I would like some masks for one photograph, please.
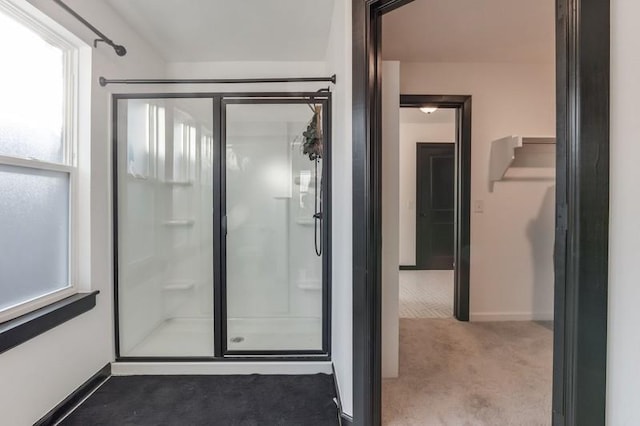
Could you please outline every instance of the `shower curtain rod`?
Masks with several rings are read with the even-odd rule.
[[[336,83],[336,74],[329,77],[295,77],[273,78],[239,78],[235,79],[231,78],[215,79],[108,79],[104,77],[99,77],[99,84],[104,87],[110,84],[242,84],[271,83],[289,83],[312,82],[327,82]]]
[[[77,12],[67,5],[60,0],[52,0],[56,3],[75,18],[97,35],[99,38],[94,40],[94,47],[97,47],[97,42],[103,42],[111,46],[114,50],[118,56],[122,56],[126,55],[127,51],[125,47],[121,45],[115,43],[103,33],[81,16]]]

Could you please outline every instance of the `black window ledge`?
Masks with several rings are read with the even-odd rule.
[[[0,324],[0,353],[7,351],[51,329],[88,311],[95,307],[96,303],[96,296],[100,291],[95,291],[86,293],[78,293],[49,305]]]

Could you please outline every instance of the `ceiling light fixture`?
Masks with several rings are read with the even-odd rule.
[[[426,114],[430,114],[434,112],[438,109],[437,107],[433,107],[425,106],[426,107],[421,107],[420,110],[421,111]]]

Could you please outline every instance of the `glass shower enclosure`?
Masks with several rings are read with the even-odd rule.
[[[114,234],[117,357],[121,360],[150,359],[188,359],[309,357],[313,359],[329,356],[329,214],[330,96],[329,92],[288,94],[192,94],[114,95]]]

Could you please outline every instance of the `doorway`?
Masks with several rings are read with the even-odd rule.
[[[455,184],[456,178],[455,155],[455,133],[455,120],[456,110],[439,109],[427,114],[416,108],[400,108],[400,191],[399,249],[400,268],[398,281],[399,293],[399,318],[453,318],[454,292]],[[438,128],[449,133],[449,138],[444,138],[438,142],[416,142],[412,140],[417,137],[421,140],[434,139]],[[409,176],[415,169],[414,185],[409,185]],[[410,263],[414,265],[407,266],[402,263]],[[407,162],[414,163],[412,168]]]
[[[455,145],[448,143],[429,143],[419,142],[416,146],[416,253],[416,270],[453,270],[454,262],[455,196]]]
[[[453,303],[453,317],[460,321],[469,321],[470,232],[471,200],[471,143],[472,97],[468,95],[413,95],[402,94],[399,105],[402,110],[418,111],[424,107],[435,108],[443,114],[452,114],[452,135],[447,131],[437,136],[442,139],[446,134],[451,143],[445,149],[443,144],[420,143],[419,139],[411,142],[412,157],[408,160],[415,164],[415,175],[406,179],[414,179],[415,191],[415,199],[403,199],[403,187],[400,196],[400,265],[401,275],[405,271],[444,271],[444,275],[435,273],[436,282],[443,282],[444,286],[450,278],[446,273],[447,269],[453,271],[453,293],[449,303]],[[448,182],[442,185],[449,197],[443,201],[445,207],[435,205],[428,197],[434,193],[429,183],[432,172],[444,173]],[[434,170],[426,160],[430,152],[439,152],[435,155],[442,158],[447,169]],[[439,245],[435,244],[429,229],[433,224],[442,235]],[[402,223],[403,216],[411,215],[414,224],[407,226]],[[414,240],[403,244],[403,238],[410,239],[405,235],[409,232],[413,233]],[[428,138],[427,133],[420,136],[407,136],[410,138]],[[410,205],[415,202],[415,209],[407,208],[403,203]],[[426,159],[417,154],[422,149],[425,153]],[[421,264],[417,263],[419,258],[427,259]],[[442,182],[441,176],[437,176],[437,181]]]
[[[606,339],[608,263],[607,254],[608,226],[609,20],[609,2],[592,0],[558,0],[556,4],[557,136],[557,160],[555,266],[554,382],[553,391],[553,425],[604,425],[606,386]],[[354,419],[355,424],[376,425],[380,423],[380,222],[380,115],[381,15],[412,1],[402,0],[353,0],[354,80],[354,113],[353,117],[354,153],[354,232]]]

